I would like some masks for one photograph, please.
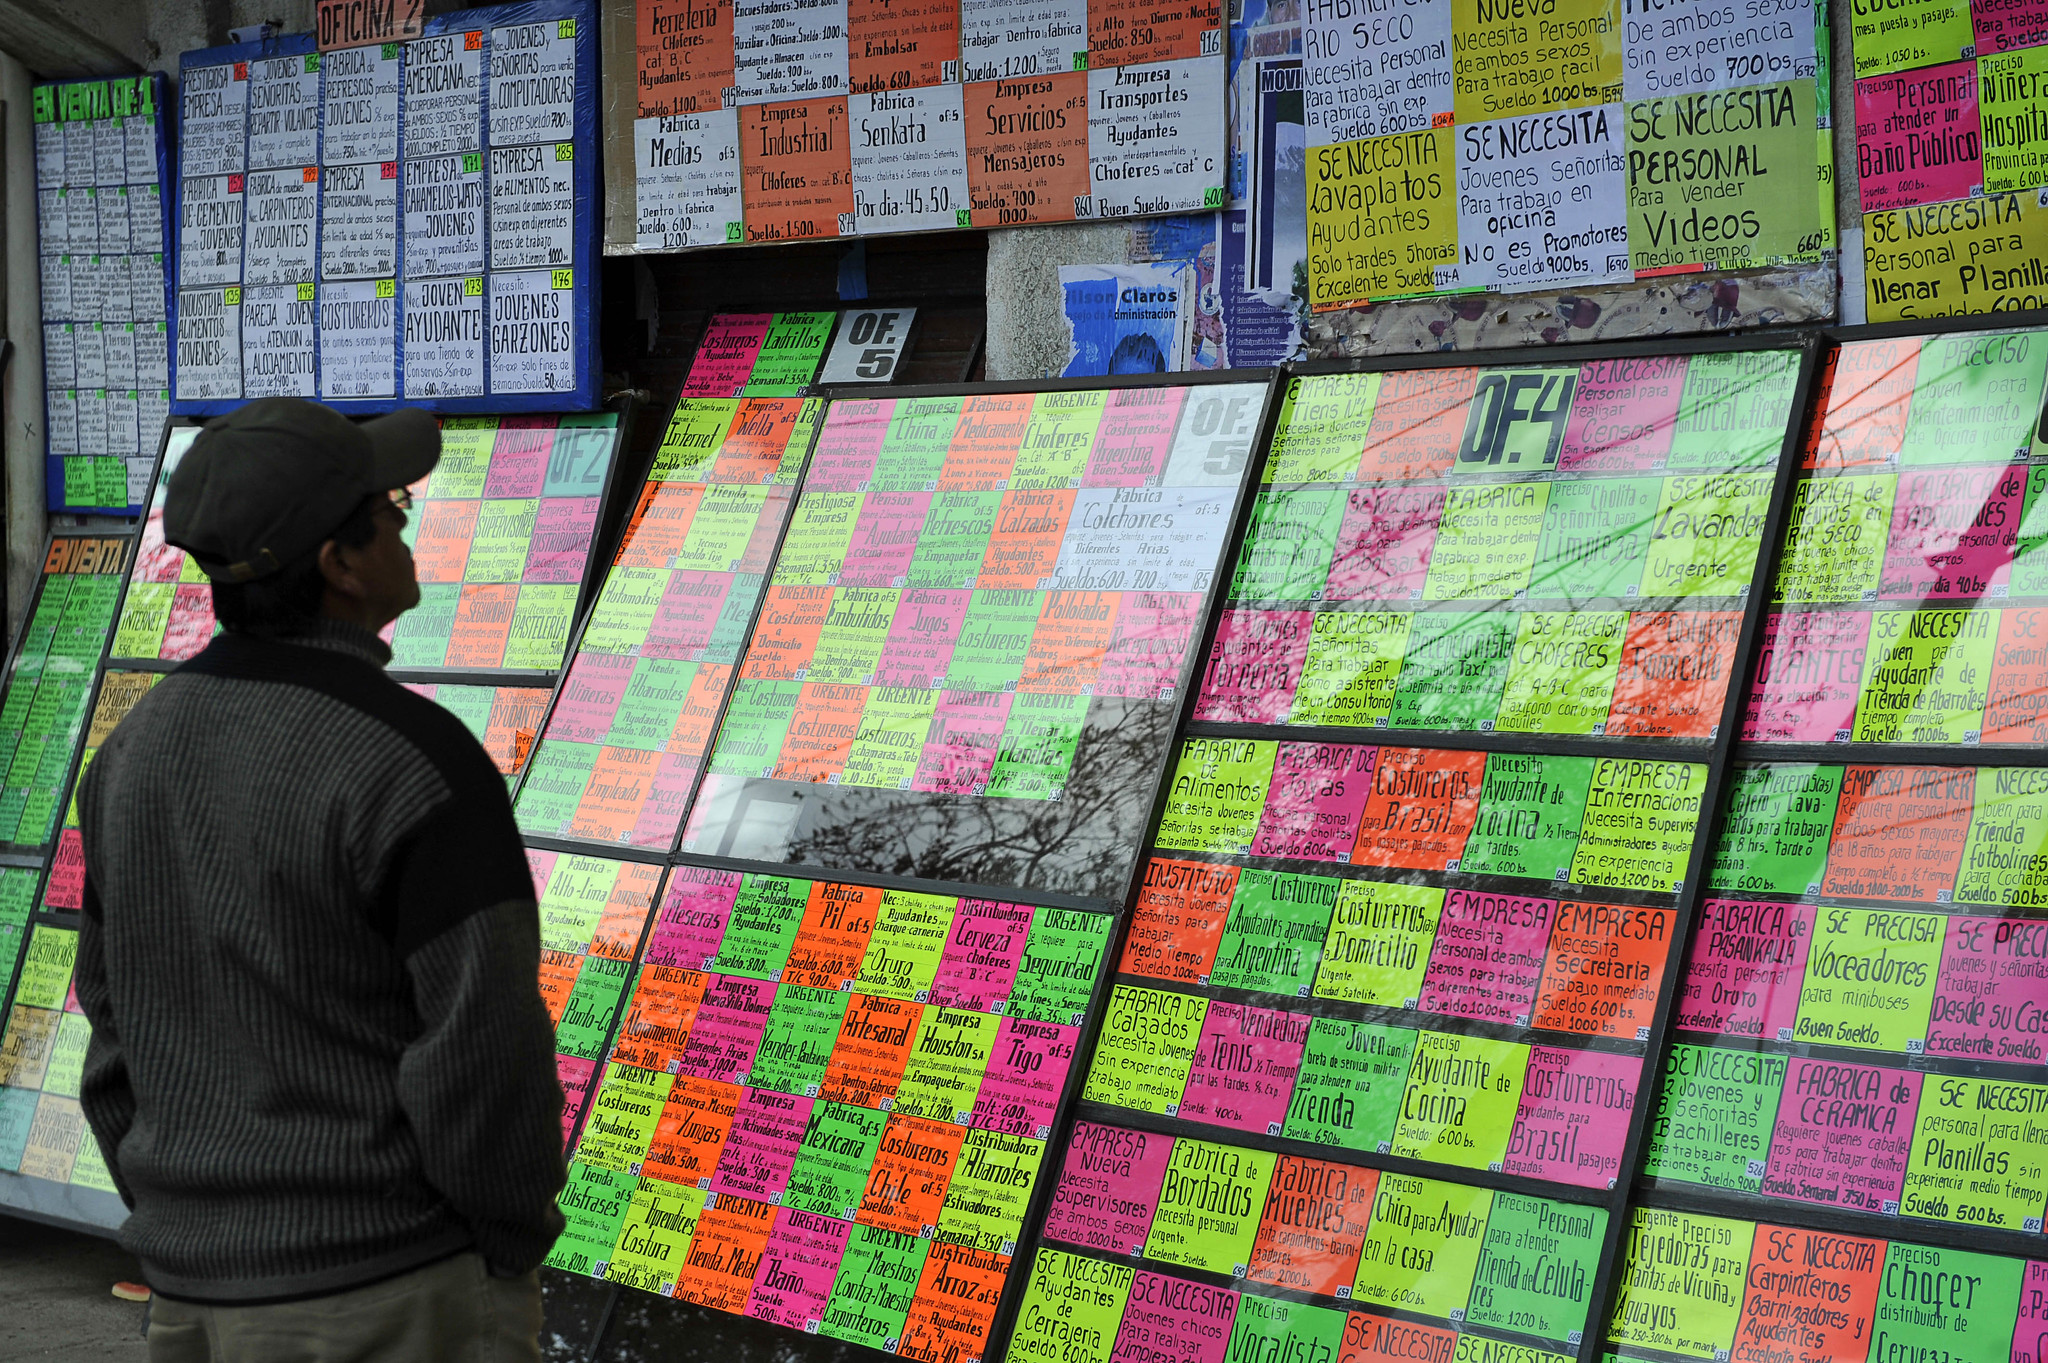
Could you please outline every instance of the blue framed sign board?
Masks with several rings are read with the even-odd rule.
[[[598,19],[592,0],[548,0],[461,10],[427,19],[421,39],[318,53],[310,33],[185,52],[180,62],[176,333],[180,365],[170,409],[181,415],[216,415],[258,396],[312,397],[355,415],[411,405],[445,413],[516,413],[597,406]]]

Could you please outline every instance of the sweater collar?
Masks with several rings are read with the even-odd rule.
[[[376,635],[352,623],[323,617],[317,617],[296,628],[290,635],[274,636],[276,642],[331,651],[353,657],[379,668],[387,667],[393,657],[390,648]]]

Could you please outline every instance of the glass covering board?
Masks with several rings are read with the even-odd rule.
[[[1097,897],[1119,894],[1142,836],[1143,799],[1170,745],[1182,678],[1235,509],[1265,390],[1259,384],[837,401],[830,405],[682,843],[684,852],[887,872],[944,881],[1016,885]]]
[[[763,586],[822,403],[792,398],[683,399],[678,402],[583,631],[516,799],[520,827],[532,834],[667,850],[672,845]]]
[[[1543,733],[1705,742],[1718,724],[1794,394],[1799,352],[1762,350],[1591,361],[1576,366],[1468,367],[1309,375],[1291,379],[1196,706],[1198,720],[1372,729]]]

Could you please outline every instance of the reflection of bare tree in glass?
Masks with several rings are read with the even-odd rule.
[[[847,867],[947,881],[1002,884],[1102,897],[1116,895],[1146,833],[1155,781],[1166,756],[1174,709],[1169,703],[1096,699],[1078,742],[1070,780],[1058,802],[851,791],[818,787],[787,850],[791,860],[815,865]]]

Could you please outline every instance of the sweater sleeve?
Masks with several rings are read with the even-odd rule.
[[[73,980],[79,1002],[92,1031],[80,1078],[79,1103],[98,1143],[104,1163],[124,1203],[132,1210],[135,1202],[119,1165],[121,1143],[135,1121],[136,1103],[119,1030],[109,1002],[102,909],[93,876],[88,868],[83,888],[82,913]]]
[[[397,1093],[416,1133],[426,1176],[469,1225],[481,1255],[497,1271],[520,1274],[539,1265],[565,1223],[554,1201],[565,1180],[560,1117],[563,1096],[555,1073],[552,1029],[537,986],[539,945],[537,909],[531,899],[504,902],[470,916],[413,951],[407,961],[423,1029],[401,1058]]]
[[[553,1029],[538,986],[540,929],[530,876],[500,781],[494,775],[496,800],[450,798],[412,834],[396,860],[385,901],[395,944],[410,976],[420,1029],[400,1059],[397,1094],[416,1135],[426,1176],[470,1227],[480,1253],[495,1270],[520,1274],[539,1265],[565,1223],[554,1202],[565,1178]]]

